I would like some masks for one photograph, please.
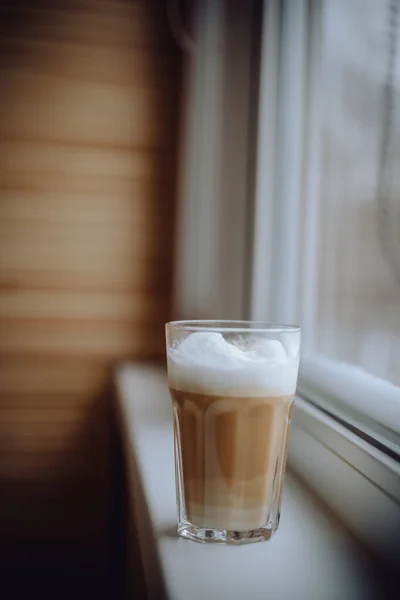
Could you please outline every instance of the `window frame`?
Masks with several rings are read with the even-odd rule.
[[[397,393],[400,407],[400,389],[362,371],[352,378],[345,365],[333,360],[325,360],[312,351],[314,296],[308,291],[315,286],[314,275],[317,271],[318,253],[316,249],[318,208],[321,173],[320,91],[321,87],[321,14],[323,0],[307,2],[269,0],[265,4],[260,84],[259,133],[258,139],[254,229],[253,238],[253,273],[250,318],[278,322],[298,322],[307,333],[304,337],[298,389],[300,394],[336,417],[349,422],[360,430],[365,426],[373,438],[374,423],[382,447],[400,456],[400,410],[396,411]],[[375,400],[379,394],[379,407]]]
[[[376,408],[376,388],[380,381],[373,377],[358,381],[343,380],[344,373],[337,364],[335,372],[316,369],[317,365],[308,359],[312,345],[313,315],[315,308],[308,295],[316,269],[317,218],[321,173],[320,159],[321,155],[321,20],[323,1],[265,0],[262,41],[255,206],[255,219],[253,233],[253,270],[250,318],[275,321],[298,322],[307,333],[302,350],[303,357],[293,418],[289,464],[360,540],[392,566],[399,566],[400,558],[395,548],[396,535],[400,537],[400,468],[399,459],[400,409],[396,414],[395,391],[381,387],[379,412]],[[332,380],[338,383],[332,388]]]

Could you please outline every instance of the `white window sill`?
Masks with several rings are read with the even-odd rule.
[[[308,358],[303,356],[300,367],[298,392],[306,398],[322,407],[329,413],[339,417],[344,416],[346,421],[370,434],[372,438],[380,440],[382,445],[388,447],[396,458],[399,458],[400,438],[400,388],[387,381],[374,376],[355,366],[340,362],[320,355],[316,355]]]
[[[330,519],[289,473],[286,479],[281,524],[278,532],[270,542],[239,547],[197,544],[177,537],[173,447],[172,410],[165,373],[161,368],[142,365],[127,365],[120,368],[116,374],[117,398],[127,469],[128,493],[135,519],[149,600],[165,597],[172,599],[250,599],[266,598],[287,600],[366,599],[376,597],[376,583],[370,563],[349,535]]]

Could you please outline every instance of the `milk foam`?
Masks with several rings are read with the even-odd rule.
[[[168,374],[170,386],[178,390],[215,395],[244,396],[270,396],[291,395],[295,393],[298,367],[298,357],[289,356],[278,340],[257,339],[246,349],[245,344],[240,344],[242,348],[225,340],[220,332],[192,332],[176,347],[168,349]]]

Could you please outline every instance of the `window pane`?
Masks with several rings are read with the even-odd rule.
[[[372,0],[326,0],[323,4],[323,31],[322,150],[320,188],[318,208],[318,234],[317,249],[319,258],[314,281],[318,282],[315,292],[314,351],[335,359],[357,365],[370,373],[400,386],[400,106],[400,39],[394,63],[392,117],[384,179],[384,194],[379,194],[380,162],[385,115],[384,86],[387,79],[390,44],[389,36],[400,36],[398,27],[389,24],[389,3]],[[384,222],[383,204],[389,218]]]

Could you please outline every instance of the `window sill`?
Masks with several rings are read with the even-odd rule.
[[[385,454],[317,408],[300,398],[296,398],[290,444],[289,461],[291,469],[297,473],[340,520],[346,528],[377,556],[386,568],[397,570],[400,565],[400,552],[398,540],[400,539],[400,464]]]
[[[366,373],[362,369],[321,356],[317,355],[310,358],[303,357],[301,362],[298,388],[302,396],[321,407],[328,413],[340,418],[341,416],[356,428],[365,432],[373,440],[379,442],[382,447],[386,447],[397,460],[400,456],[400,388],[386,381]]]
[[[118,370],[116,377],[118,412],[123,441],[127,473],[129,505],[134,514],[149,599],[166,597],[175,599],[238,598],[309,599],[309,600],[373,598],[377,596],[370,563],[349,535],[330,519],[300,485],[290,473],[286,479],[280,530],[270,542],[239,547],[197,544],[178,538],[175,531],[176,507],[174,473],[172,413],[165,373],[161,368],[141,365],[126,365]]]

